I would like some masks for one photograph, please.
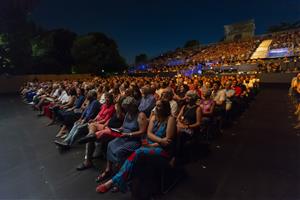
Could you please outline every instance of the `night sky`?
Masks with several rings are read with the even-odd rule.
[[[182,47],[187,40],[192,39],[197,39],[203,44],[215,42],[221,39],[223,35],[223,25],[251,19],[255,19],[256,25],[256,34],[264,33],[268,26],[280,23],[284,21],[293,22],[300,19],[300,0],[255,0],[245,1],[230,0],[226,1],[200,0],[196,1],[186,0],[106,0],[40,0],[40,2],[32,14],[33,19],[39,24],[48,29],[59,28],[67,28],[79,34],[84,34],[90,32],[102,32],[113,38],[117,42],[122,56],[125,57],[128,63],[132,63],[136,54],[145,53],[150,57],[155,56],[168,50],[172,50],[178,47]]]

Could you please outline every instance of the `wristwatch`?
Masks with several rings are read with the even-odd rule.
[[[132,137],[132,133],[129,133],[129,137]]]

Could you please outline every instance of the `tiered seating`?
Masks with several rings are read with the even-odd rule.
[[[227,67],[246,65],[250,64],[261,65],[264,61],[259,59],[272,58],[279,58],[296,56],[300,55],[300,30],[295,30],[293,31],[289,31],[265,35],[255,37],[251,39],[240,41],[226,42],[222,42],[199,47],[200,48],[188,49],[181,49],[163,54],[153,59],[148,64],[146,69],[133,69],[132,72],[137,73],[149,72],[153,73],[166,72],[179,72],[185,69],[191,68],[200,64],[204,66],[215,67]],[[283,62],[298,62],[296,61],[286,60]],[[288,48],[287,52],[279,53],[286,50],[281,48]],[[278,63],[278,61],[274,59],[274,63]],[[277,54],[274,57],[273,54]]]

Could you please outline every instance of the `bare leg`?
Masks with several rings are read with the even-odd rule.
[[[64,125],[62,127],[56,136],[56,137],[60,137],[64,135],[64,133],[65,135],[67,131],[67,127],[68,126]]]
[[[89,133],[89,134],[94,133],[98,131],[96,123],[92,123],[88,125]]]
[[[113,179],[109,179],[108,181],[104,183],[105,187],[107,188],[111,188],[113,183],[112,180]]]
[[[112,170],[112,162],[108,161],[107,162],[107,163],[106,167],[105,172],[108,172]]]

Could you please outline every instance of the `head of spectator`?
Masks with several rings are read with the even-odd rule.
[[[105,103],[109,106],[114,104],[114,97],[112,93],[107,93],[109,92],[105,93]]]
[[[227,90],[231,88],[231,81],[227,81],[224,86],[225,89]]]
[[[161,96],[161,100],[168,101],[168,102],[172,100],[174,95],[172,89],[170,88],[165,88],[162,92]]]
[[[96,99],[97,99],[97,92],[94,90],[90,90],[87,94],[87,100],[91,101],[90,102]]]
[[[212,90],[210,89],[205,89],[207,90],[203,91],[203,98],[206,100],[210,99],[212,92]]]
[[[191,105],[195,105],[197,101],[199,96],[198,95],[195,91],[188,91],[186,94],[186,100],[187,104]]]
[[[122,107],[124,110],[126,112],[132,115],[137,114],[139,112],[138,107],[138,103],[133,97],[129,96],[125,98],[122,102]]]
[[[72,88],[69,88],[68,93],[68,95],[72,96],[76,96],[77,94],[76,89],[74,87],[70,87]]]
[[[150,95],[152,91],[150,87],[148,86],[150,85],[146,85],[142,87],[141,90],[142,97],[145,97],[149,95],[149,93]]]
[[[169,101],[161,100],[160,100],[156,102],[156,105],[155,114],[158,119],[165,119],[169,116],[171,115],[171,109]]]
[[[78,88],[80,87],[76,88],[76,92],[77,96],[84,96],[85,94],[85,90],[82,88]]]

